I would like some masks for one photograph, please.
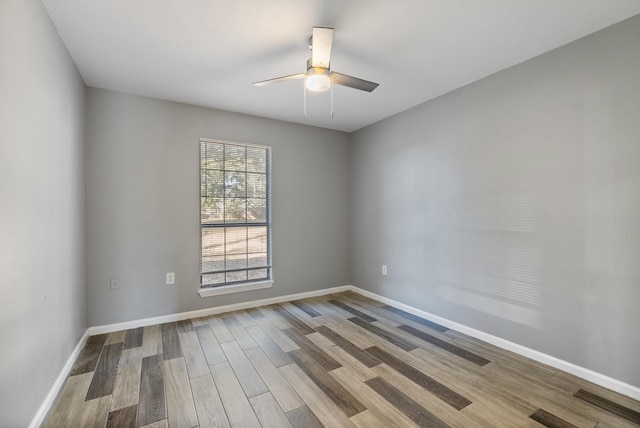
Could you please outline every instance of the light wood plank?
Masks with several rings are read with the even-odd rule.
[[[78,420],[81,411],[84,403],[84,398],[88,389],[93,373],[92,372],[68,377],[49,414],[43,424],[43,428],[54,428],[72,426],[74,422]]]
[[[324,426],[314,413],[306,405],[299,408],[286,413],[287,418],[291,424],[293,428],[324,428]]]
[[[105,427],[108,417],[111,397],[107,395],[97,398],[91,400],[85,401],[79,418],[76,421],[78,427],[85,428],[101,428]]]
[[[230,426],[226,416],[223,404],[217,389],[210,374],[191,380],[191,385],[196,411],[200,424],[200,428],[229,428]]]
[[[247,330],[273,363],[277,367],[288,364],[292,362],[291,358],[279,347],[259,325],[255,325],[247,328]]]
[[[120,330],[122,331],[113,332],[108,334],[107,340],[105,341],[105,345],[107,345],[117,343],[123,343],[125,338],[126,332],[126,330]]]
[[[242,325],[235,316],[228,316],[223,318],[223,321],[227,327],[234,337],[236,342],[243,349],[247,349],[258,346],[251,336]]]
[[[166,419],[160,421],[149,424],[138,428],[168,428],[168,423]]]
[[[119,363],[112,396],[111,407],[112,411],[138,404],[140,381],[140,377],[142,361],[142,347],[128,349],[123,351]]]
[[[186,333],[179,333],[179,339],[184,356],[189,376],[189,378],[194,378],[209,374],[208,364],[195,331],[191,331]]]
[[[268,389],[257,372],[248,359],[243,351],[237,343],[235,341],[222,343],[221,346],[240,384],[248,397],[251,397],[262,394],[268,391]]]
[[[162,346],[161,329],[160,325],[153,325],[144,327],[143,338],[143,357],[147,357],[153,355],[162,354]]]
[[[195,326],[195,331],[203,351],[208,364],[210,365],[226,361],[226,357],[208,322],[204,325]]]
[[[161,325],[162,338],[163,360],[166,360],[183,357],[178,335],[177,326],[175,322],[170,323],[166,323]]]
[[[356,427],[332,400],[295,364],[283,366],[278,369],[293,387],[300,396],[307,404],[307,405],[326,427]]]
[[[232,427],[262,428],[248,400],[229,363],[227,361],[210,366],[210,369],[228,418]]]
[[[304,402],[272,362],[261,348],[257,347],[245,351],[247,356],[280,406],[284,412],[288,412],[304,405]]]
[[[280,407],[272,395],[269,392],[250,398],[250,402],[263,428],[292,428],[290,423]]]
[[[164,375],[166,394],[167,416],[169,426],[173,428],[191,428],[199,424],[194,404],[186,366],[184,358],[176,358],[164,361]]]
[[[210,326],[216,337],[219,343],[229,342],[231,341],[235,341],[233,334],[229,330],[222,318],[218,317],[214,317],[209,320]]]

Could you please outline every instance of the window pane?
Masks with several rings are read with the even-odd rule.
[[[203,256],[202,263],[201,272],[219,272],[225,270],[225,256]]]
[[[267,253],[267,228],[262,226],[257,227],[248,227],[247,233],[247,237],[248,253]]]
[[[248,255],[248,267],[254,267],[267,266],[267,253],[254,253]]]
[[[216,198],[207,198],[203,197],[201,200],[201,223],[205,224],[222,223],[224,220],[223,216],[224,214],[224,199]]]
[[[240,199],[237,198],[233,199],[225,199],[225,221],[232,223],[242,223],[246,222],[246,199]]]
[[[224,169],[228,171],[230,170],[235,171],[246,171],[246,148],[243,146],[231,145],[227,144],[225,147],[225,151],[224,154],[225,158]]]
[[[246,196],[250,198],[266,198],[266,192],[267,188],[266,183],[266,175],[262,174],[248,173],[246,176]]]
[[[239,271],[235,272],[227,272],[226,275],[226,282],[229,283],[233,282],[246,281],[247,279],[247,272],[245,271]]]
[[[224,197],[224,175],[223,171],[215,170],[201,170],[201,196],[218,197]]]
[[[267,157],[266,155],[267,151],[265,148],[247,147],[247,153],[246,151],[247,161],[247,171],[251,172],[255,172],[266,173],[267,161],[266,163]]]
[[[225,232],[224,228],[207,228],[201,230],[202,258],[212,256],[225,256]]]
[[[216,169],[223,170],[224,161],[224,145],[219,143],[207,142],[203,142],[201,145],[201,169]]]
[[[226,244],[226,254],[246,254],[247,250],[247,229],[244,227],[234,227],[232,228],[226,228],[225,240]]]
[[[250,280],[254,280],[269,279],[268,276],[268,269],[257,269],[255,270],[249,270],[248,273],[248,279]]]
[[[247,199],[247,221],[252,222],[256,222],[265,223],[267,219],[267,203],[266,199]]]
[[[225,196],[229,198],[242,198],[246,197],[246,173],[238,172],[234,172],[224,171],[224,180]]]
[[[211,286],[220,285],[224,284],[225,280],[225,275],[224,273],[220,273],[218,274],[208,274],[202,275],[202,285],[205,286]]]
[[[238,269],[242,269],[247,267],[247,259],[246,254],[240,254],[236,255],[228,255],[226,258],[226,269],[229,270]]]

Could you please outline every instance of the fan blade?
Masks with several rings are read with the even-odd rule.
[[[313,27],[312,36],[312,54],[311,63],[312,67],[330,68],[330,59],[333,35],[333,28],[317,27]]]
[[[340,73],[335,72],[331,72],[331,79],[334,84],[345,86],[364,91],[371,92],[379,86],[379,84],[354,77]]]
[[[305,73],[298,73],[300,74],[296,74],[275,78],[271,79],[257,82],[254,82],[253,85],[262,87],[268,85],[282,82],[292,80],[300,79],[305,77]]]

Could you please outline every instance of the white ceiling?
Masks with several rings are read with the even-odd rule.
[[[345,131],[353,131],[632,16],[640,13],[640,0],[246,0],[42,0],[87,85],[197,105]],[[338,86],[334,89],[335,117],[330,119],[330,92],[308,95],[308,118],[303,118],[303,81],[291,81],[265,87],[254,87],[252,82],[305,71],[309,53],[308,40],[313,26],[335,27],[331,69],[381,84],[372,94]]]

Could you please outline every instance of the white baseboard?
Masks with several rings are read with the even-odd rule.
[[[512,352],[571,374],[588,381],[627,396],[636,400],[640,400],[640,388],[552,356],[467,326],[438,316],[360,288],[351,285],[351,290],[362,295],[395,307],[428,320]]]
[[[347,291],[352,291],[403,310],[410,313],[512,352],[574,375],[578,377],[632,398],[640,401],[640,388],[585,368],[504,339],[435,315],[383,296],[351,285],[330,288],[233,304],[193,311],[100,326],[89,327],[74,349],[43,403],[28,428],[37,428],[42,424],[54,401],[61,389],[76,359],[89,336],[157,324],[207,316],[228,312],[295,300],[320,296]]]
[[[178,321],[246,309],[272,304],[307,298],[320,296],[328,294],[337,293],[353,289],[350,285],[341,286],[318,290],[263,299],[209,308],[193,311],[167,315],[156,317],[100,326],[89,327],[88,331],[90,335],[94,335],[107,333],[151,325]]]
[[[31,422],[28,428],[37,428],[41,426],[56,398],[64,385],[65,381],[69,374],[77,357],[84,346],[89,336],[88,331],[85,332],[76,345],[55,381],[46,397]]]

